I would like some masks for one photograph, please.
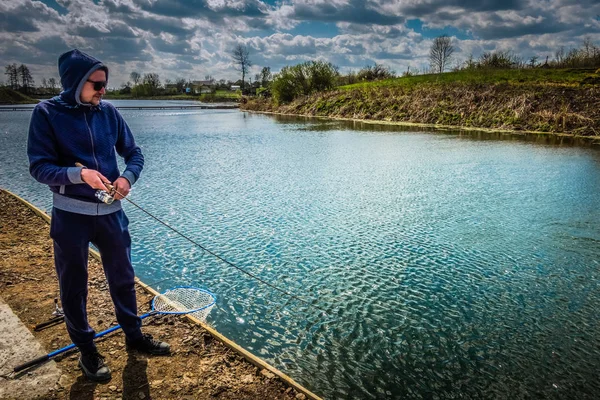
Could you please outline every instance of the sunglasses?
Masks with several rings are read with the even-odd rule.
[[[93,88],[95,91],[99,91],[107,86],[107,81],[97,81],[87,80],[87,82],[89,82],[93,83]]]

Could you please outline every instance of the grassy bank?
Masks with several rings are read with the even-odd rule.
[[[7,104],[33,104],[38,103],[38,100],[29,97],[17,91],[4,87],[0,87],[0,104],[6,105]]]
[[[558,133],[585,136],[600,136],[600,75],[593,70],[538,70],[513,71],[463,71],[438,75],[424,75],[343,86],[334,91],[320,93],[297,99],[290,104],[276,106],[268,99],[253,99],[242,105],[242,109],[292,114],[368,120],[475,128]]]
[[[107,94],[103,97],[108,100],[175,100],[198,101],[209,103],[234,102],[238,102],[241,97],[239,93],[228,91],[218,91],[212,94],[190,95],[185,94],[167,95],[163,95],[140,97],[135,97],[131,95],[124,94],[120,94],[117,92],[107,92]]]

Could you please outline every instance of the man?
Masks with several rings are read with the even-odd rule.
[[[88,378],[98,381],[109,380],[111,375],[93,341],[95,333],[88,323],[86,310],[88,273],[87,268],[89,242],[99,249],[117,319],[125,334],[127,346],[146,353],[162,355],[170,352],[169,345],[141,333],[141,320],[137,314],[134,275],[130,253],[131,241],[128,229],[128,219],[121,208],[120,199],[127,195],[142,171],[144,160],[141,150],[136,144],[128,126],[119,113],[111,104],[102,102],[108,78],[108,68],[98,60],[76,49],[60,55],[58,63],[63,90],[60,95],[37,105],[32,113],[28,142],[28,152],[31,175],[38,181],[49,186],[53,194],[53,204],[50,234],[54,242],[54,257],[68,334],[80,351],[79,365]],[[101,202],[94,196],[97,190],[107,190],[105,184],[111,184],[116,188],[115,201],[109,205]],[[118,170],[116,154],[123,157],[126,167],[121,175]],[[76,162],[87,167],[76,166]]]

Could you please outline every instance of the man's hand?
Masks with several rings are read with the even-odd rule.
[[[83,168],[81,171],[81,179],[91,187],[95,189],[103,190],[107,190],[105,183],[110,184],[110,180],[103,176],[99,171],[91,169]]]
[[[116,190],[114,197],[117,201],[122,199],[128,195],[130,191],[130,186],[129,182],[126,178],[122,177],[119,177],[113,184],[113,185]]]

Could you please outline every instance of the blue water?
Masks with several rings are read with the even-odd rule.
[[[316,306],[292,299],[224,264],[171,232],[128,203],[123,204],[130,218],[135,269],[142,280],[162,290],[180,284],[204,286],[218,294],[218,306],[208,318],[215,328],[325,398],[595,398],[599,392],[600,338],[600,155],[597,146],[571,144],[569,140],[483,134],[408,132],[393,127],[254,115],[233,110],[122,111],[146,157],[146,167],[129,198],[227,260]],[[29,112],[0,112],[0,184],[46,210],[51,207],[49,190],[29,178],[25,151]]]

